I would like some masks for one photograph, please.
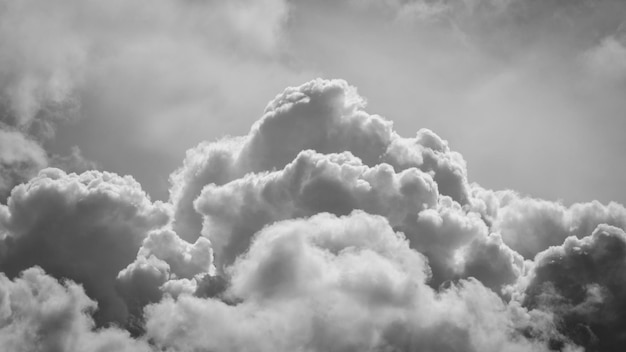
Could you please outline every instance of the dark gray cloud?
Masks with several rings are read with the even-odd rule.
[[[211,241],[215,250],[218,267],[232,264],[236,258],[247,250],[253,235],[267,225],[276,221],[312,215],[322,212],[328,212],[338,215],[345,215],[356,209],[362,209],[370,213],[385,215],[396,225],[401,224],[406,217],[419,212],[436,204],[438,193],[436,184],[430,175],[414,168],[397,173],[389,164],[381,164],[370,168],[348,152],[341,154],[321,154],[308,150],[301,153],[282,170],[269,173],[250,174],[221,186],[213,184],[205,187],[195,204],[198,211],[205,216],[205,225],[202,231]]]
[[[599,224],[607,224],[621,228],[626,228],[626,209],[623,205],[613,202],[605,205],[596,201],[585,203],[576,203],[568,207],[560,203],[520,196],[510,191],[498,192],[487,191],[476,187],[474,191],[475,196],[474,201],[475,210],[482,214],[491,226],[491,230],[501,234],[505,243],[526,258],[531,259],[538,253],[550,246],[560,245],[569,236],[581,237],[588,236]]]
[[[552,247],[538,254],[533,267],[528,275],[522,282],[522,297],[525,306],[540,309],[554,314],[560,330],[575,342],[585,347],[587,351],[620,351],[626,341],[624,334],[626,327],[626,317],[623,313],[626,308],[626,282],[623,277],[626,266],[626,235],[622,229],[605,225],[601,225],[585,238],[568,237],[562,245]]]
[[[17,277],[10,281],[5,274],[0,273],[0,343],[4,351],[80,352],[112,352],[116,351],[131,352],[147,352],[152,350],[144,340],[131,338],[128,332],[115,328],[101,329],[94,331],[94,322],[91,315],[97,308],[96,302],[89,298],[81,286],[71,281],[60,282],[45,273],[41,268],[34,267],[24,271]]]
[[[8,196],[12,188],[16,185],[27,180],[37,174],[40,169],[46,166],[48,161],[46,153],[39,144],[18,131],[0,129],[0,202],[4,202]]]
[[[91,171],[80,174],[67,174],[57,169],[45,169],[27,183],[13,188],[7,206],[0,205],[0,209],[4,216],[0,217],[0,269],[10,278],[16,277],[21,271],[33,266],[40,266],[49,274],[59,279],[67,278],[83,284],[87,294],[98,300],[100,308],[95,315],[97,323],[113,322],[124,323],[128,316],[127,307],[116,291],[115,282],[118,272],[134,260],[143,240],[150,230],[161,227],[168,221],[168,211],[166,205],[159,202],[152,203],[138,184],[130,176],[122,177],[110,173]]]

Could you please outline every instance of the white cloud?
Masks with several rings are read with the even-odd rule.
[[[462,203],[467,202],[468,191],[465,162],[460,154],[450,150],[446,143],[431,131],[420,131],[415,138],[403,138],[393,131],[391,122],[377,115],[371,115],[364,111],[365,101],[357,93],[355,88],[340,80],[325,80],[317,79],[299,86],[288,88],[269,103],[262,118],[255,123],[247,136],[236,139],[229,139],[211,143],[203,143],[193,150],[189,151],[182,167],[171,176],[171,199],[175,207],[175,228],[181,237],[192,240],[200,236],[200,221],[191,204],[199,195],[202,187],[213,183],[220,185],[242,176],[251,171],[258,172],[282,168],[297,156],[302,150],[312,149],[320,153],[335,153],[349,151],[366,165],[373,166],[382,162],[388,163],[399,171],[413,167],[432,174],[433,180],[439,184],[439,192],[450,196]]]
[[[437,293],[424,283],[428,270],[424,257],[411,249],[403,236],[394,232],[384,218],[359,212],[344,217],[322,214],[306,219],[279,222],[261,231],[256,237],[249,252],[232,267],[232,286],[229,293],[243,300],[232,306],[215,299],[201,299],[183,295],[176,300],[166,299],[147,308],[147,334],[159,347],[177,350],[192,350],[197,349],[282,351],[304,349],[315,351],[340,350],[411,350],[420,346],[429,350],[512,351],[547,351],[547,338],[555,336],[549,317],[515,306],[509,306],[496,295],[475,280],[463,281]],[[532,342],[522,335],[521,330],[531,325],[546,335]]]

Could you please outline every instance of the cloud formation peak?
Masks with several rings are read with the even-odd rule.
[[[69,174],[57,169],[45,169],[27,183],[14,187],[6,205],[0,207],[0,337],[13,352],[22,344],[47,351],[109,350],[226,351],[409,351],[414,350],[449,351],[618,351],[623,341],[623,265],[626,254],[626,209],[620,204],[581,203],[566,207],[558,203],[524,197],[512,191],[491,191],[469,181],[465,159],[432,130],[421,129],[412,137],[403,137],[386,118],[367,112],[365,100],[346,81],[317,79],[277,94],[247,135],[205,142],[188,151],[182,166],[171,175],[170,201],[152,201],[132,177],[97,171]]]

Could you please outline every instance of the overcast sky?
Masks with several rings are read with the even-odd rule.
[[[626,341],[625,302],[626,204],[626,137],[626,2],[622,0],[106,0],[0,0],[0,344],[12,351],[170,350],[175,351],[410,351],[617,351]]]

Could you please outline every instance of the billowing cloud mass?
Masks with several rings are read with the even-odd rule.
[[[469,181],[465,159],[433,131],[421,129],[412,137],[401,136],[387,118],[367,113],[365,101],[346,81],[318,79],[284,91],[271,101],[248,135],[202,143],[188,152],[182,166],[171,175],[171,200],[153,202],[134,178],[98,171],[69,174],[58,169],[44,169],[26,183],[13,188],[6,205],[0,205],[0,337],[10,351],[106,351],[110,350],[223,351],[412,351],[618,351],[624,343],[624,263],[626,259],[626,209],[619,204],[583,203],[569,205],[525,197],[509,190],[491,191]]]
[[[232,108],[228,116],[242,112],[234,107],[246,98],[246,80],[262,80],[266,91],[302,74],[282,44],[294,7],[310,5],[280,0],[248,1],[145,0],[121,1],[29,0],[0,2],[0,337],[1,351],[84,352],[310,351],[619,352],[626,343],[626,209],[621,203],[592,201],[569,204],[530,197],[512,190],[491,190],[472,177],[472,167],[453,145],[425,126],[408,131],[393,124],[392,119],[371,112],[363,95],[345,80],[316,78],[284,89],[248,120],[247,133],[202,142],[187,151],[178,168],[170,174],[168,199],[154,200],[136,178],[100,170],[76,146],[61,154],[48,148],[65,122],[108,119],[134,138],[132,144],[171,150],[160,138],[170,128],[182,136],[191,116]],[[538,0],[495,1],[343,1],[341,10],[380,12],[401,25],[443,25],[454,28],[467,46],[496,48],[501,34],[488,30],[504,19],[531,16],[539,28],[550,21],[535,13]],[[587,43],[575,62],[599,85],[623,84],[624,37],[620,26],[614,34],[601,33]],[[581,19],[577,11],[591,3],[577,0],[561,7],[549,0],[544,4],[569,19]],[[116,134],[104,129],[99,138],[116,145]],[[559,182],[540,170],[546,183]],[[386,83],[403,100],[399,87]],[[150,160],[138,158],[132,163],[149,164]],[[472,27],[478,17],[485,25]]]
[[[167,222],[168,216],[167,206],[160,202],[152,203],[138,184],[130,176],[122,177],[106,172],[91,171],[80,174],[66,174],[58,169],[45,169],[27,183],[14,188],[6,206],[0,205],[0,270],[12,278],[31,266],[38,266],[54,277],[78,281],[84,286],[86,293],[98,301],[101,309],[95,315],[96,321],[124,323],[128,317],[127,305],[116,291],[115,283],[118,272],[134,259],[144,239],[150,230],[159,228]]]
[[[494,293],[475,280],[461,281],[437,293],[425,284],[429,271],[425,258],[410,248],[405,237],[393,230],[385,218],[357,211],[343,217],[323,213],[307,219],[282,221],[268,227],[258,233],[248,251],[231,268],[231,286],[226,294],[234,296],[241,303],[229,305],[217,300],[182,296],[177,300],[167,299],[146,309],[148,336],[154,339],[158,347],[187,351],[206,349],[222,351],[231,350],[288,351],[302,349],[314,351],[343,350],[347,351],[406,350],[459,351],[546,351],[550,331],[554,329],[550,320],[540,312],[529,312],[516,305],[507,305]],[[531,324],[541,325],[548,334],[530,339],[518,332]]]
[[[465,162],[460,154],[450,150],[447,143],[429,130],[419,130],[414,138],[403,138],[393,131],[391,122],[377,115],[371,115],[364,111],[365,100],[357,94],[356,89],[341,80],[315,80],[298,87],[288,88],[267,105],[264,115],[252,128],[247,136],[225,140],[218,143],[204,143],[188,152],[183,167],[171,176],[172,187],[171,195],[175,208],[175,227],[182,237],[193,239],[200,235],[200,224],[192,203],[204,185],[213,184],[219,185],[243,176],[249,172],[261,172],[283,167],[297,156],[300,151],[312,149],[322,153],[339,153],[347,150],[369,167],[383,162],[399,170],[414,168],[429,174],[438,185],[439,193],[450,196],[462,204],[467,203],[468,191]]]

